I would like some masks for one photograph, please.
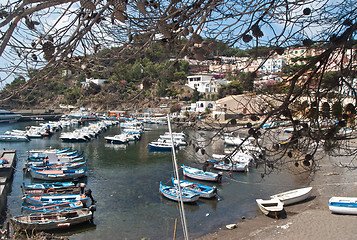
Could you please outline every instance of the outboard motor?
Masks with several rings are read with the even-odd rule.
[[[84,194],[84,190],[86,186],[86,184],[84,183],[80,183],[79,186],[81,189],[81,194]]]
[[[223,172],[218,172],[218,182],[222,182],[222,180]]]
[[[85,191],[85,195],[89,197],[91,199],[92,203],[92,204],[96,203],[96,202],[92,196],[92,191],[93,190],[89,189]]]
[[[94,215],[95,210],[96,212],[96,205],[91,205],[89,208],[89,209],[92,213],[92,216],[90,222],[93,223]]]

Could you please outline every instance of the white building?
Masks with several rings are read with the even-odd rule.
[[[271,57],[273,58],[270,58],[265,61],[265,59],[261,59],[261,60],[263,64],[260,68],[260,72],[268,74],[281,72],[282,69],[285,64],[285,59],[281,57],[280,58],[276,57]],[[266,62],[263,62],[264,61]]]
[[[88,77],[85,82],[80,82],[82,83],[82,87],[89,87],[90,83],[91,82],[95,84],[100,86],[104,86],[104,82],[107,80],[103,79],[96,79],[92,78],[88,79]]]
[[[187,77],[188,81],[189,82],[185,85],[193,89],[197,88],[198,92],[203,93],[215,93],[217,92],[219,87],[222,85],[228,84],[228,81],[225,79],[216,79],[212,76],[214,75],[207,74],[203,74],[201,75],[197,75],[189,76]]]
[[[214,111],[216,107],[216,102],[214,101],[199,101],[195,103],[191,103],[191,106],[190,111],[195,112],[205,112],[206,108],[211,109],[209,110]]]

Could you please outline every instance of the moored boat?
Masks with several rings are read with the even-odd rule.
[[[221,170],[230,171],[243,172],[247,172],[248,170],[248,164],[230,163],[218,162],[220,163],[214,163],[213,167],[216,169]]]
[[[175,201],[179,201],[180,199],[179,195],[179,191],[177,187],[170,186],[164,185],[160,182],[160,186],[159,190],[162,195],[171,200]],[[182,201],[186,203],[191,203],[196,202],[199,198],[199,194],[193,192],[182,188],[181,190],[182,196]]]
[[[29,204],[42,205],[49,204],[53,204],[67,202],[71,202],[80,201],[84,204],[87,202],[88,198],[88,196],[84,194],[68,194],[64,195],[50,195],[32,196],[26,195],[25,197],[25,201]]]
[[[341,214],[345,214],[356,215],[357,213],[357,197],[331,197],[329,200],[329,210],[333,213]]]
[[[217,192],[217,187],[215,186],[212,187],[196,183],[184,180],[180,180],[180,184],[181,188],[189,190],[198,194],[199,194],[200,197],[205,198],[212,198],[216,196]],[[172,176],[172,181],[175,186],[179,185],[178,184],[178,180],[173,177]]]
[[[275,199],[262,200],[264,199],[256,199],[257,204],[259,208],[263,213],[264,215],[277,218],[283,211],[284,209],[284,204],[277,198],[273,198]]]
[[[312,187],[308,187],[304,188],[296,189],[281,193],[270,196],[273,200],[273,198],[277,198],[286,205],[288,205],[300,202],[305,200],[311,196],[311,193]]]
[[[73,194],[79,194],[84,192],[84,187],[76,186],[67,186],[69,187],[55,188],[36,189],[31,189],[27,188],[27,189],[22,188],[23,195],[37,196],[46,195],[54,195]]]
[[[220,173],[216,173],[200,170],[202,169],[199,169],[182,165],[183,173],[183,175],[194,179],[206,181],[221,181],[222,177],[222,174]]]
[[[22,189],[27,190],[31,190],[46,189],[50,189],[50,188],[54,189],[58,189],[70,187],[75,187],[76,185],[75,183],[71,182],[54,182],[52,183],[41,183],[23,184],[21,187]]]
[[[128,140],[126,134],[118,134],[120,135],[109,136],[105,137],[105,140],[107,143],[122,144],[128,143]]]
[[[10,219],[10,220],[15,227],[15,229],[26,230],[39,230],[37,231],[45,230],[49,230],[63,228],[67,228],[72,226],[78,224],[89,221],[93,219],[93,212],[95,208],[82,208],[84,209],[79,209],[63,211],[51,213],[43,213],[37,214],[37,213],[25,215],[15,216]]]
[[[150,149],[150,150],[161,151],[171,151],[172,149],[172,143],[170,142],[165,142],[153,141],[155,142],[150,142],[148,145]],[[177,146],[175,143],[174,145],[175,149]]]
[[[77,169],[57,170],[35,170],[31,168],[29,171],[31,175],[31,177],[35,179],[48,180],[52,181],[54,180],[58,181],[59,180],[65,180],[77,178],[84,177],[86,172],[86,166],[85,168]]]
[[[53,163],[45,164],[42,162],[30,162],[26,164],[26,166],[28,169],[39,170],[52,170],[57,169],[55,170],[74,169],[78,169],[83,168],[86,166],[87,162],[87,160],[83,161],[76,162],[58,163]]]
[[[9,111],[0,109],[0,123],[8,123],[17,122],[22,116],[22,115],[14,113],[14,112]]]
[[[80,201],[76,201],[74,202],[66,202],[54,204],[38,205],[26,205],[22,207],[22,210],[28,212],[46,213],[63,211],[67,210],[71,210],[81,208],[83,208],[84,204]]]
[[[16,135],[2,134],[4,135],[0,135],[0,141],[9,142],[27,142],[31,140],[26,136],[24,135]]]

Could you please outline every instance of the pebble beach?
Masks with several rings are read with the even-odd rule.
[[[232,222],[224,225],[216,232],[200,237],[199,240],[230,239],[290,239],[356,239],[357,229],[355,224],[357,219],[357,215],[345,215],[333,214],[329,211],[328,204],[329,199],[334,196],[352,197],[356,196],[357,175],[351,164],[351,158],[323,156],[319,163],[318,170],[310,176],[309,186],[313,187],[312,196],[304,202],[285,207],[286,217],[277,220],[266,216],[262,214],[252,219],[244,219],[236,224],[235,228],[230,230],[225,227]],[[340,167],[346,164],[351,167]]]

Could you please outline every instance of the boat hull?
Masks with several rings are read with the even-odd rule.
[[[202,198],[212,198],[216,196],[217,194],[217,190],[216,186],[211,187],[209,186],[203,185],[196,183],[191,182],[183,180],[180,180],[180,184],[181,188],[187,189],[198,194]],[[172,181],[175,186],[179,185],[178,184],[178,181],[172,177]]]
[[[221,181],[222,175],[218,173],[206,172],[203,171],[199,169],[183,166],[182,165],[183,171],[183,175],[190,178],[205,181],[213,181],[218,182],[216,181]]]
[[[160,181],[160,193],[165,197],[173,201],[180,201],[179,192],[177,188],[175,187],[174,187],[163,185],[162,185]],[[196,202],[199,198],[199,194],[182,189],[182,201],[185,203],[191,203]]]
[[[284,210],[283,206],[285,205],[278,199],[272,199],[266,200],[260,199],[256,199],[257,204],[262,213],[267,216],[276,218],[280,216],[283,212]]]
[[[56,213],[49,213],[33,214],[17,216],[11,218],[10,221],[18,228],[22,230],[49,230],[62,228],[66,228],[82,223],[92,220],[94,214],[90,210],[86,209],[81,209],[73,211],[64,211]]]
[[[214,164],[214,168],[220,170],[228,171],[243,172],[247,172],[248,168],[248,165],[246,164],[228,164],[220,162],[221,163]]]
[[[37,179],[52,181],[56,181],[67,180],[71,179],[84,177],[86,172],[85,169],[75,169],[64,171],[58,171],[58,173],[54,173],[57,170],[52,170],[36,171],[32,169],[30,169],[30,173],[32,178]],[[53,173],[49,173],[49,171],[52,171]]]
[[[355,197],[331,197],[329,201],[329,209],[332,213],[339,214],[357,215],[357,198]]]
[[[81,194],[69,194],[67,195],[52,195],[32,196],[25,196],[25,199],[26,203],[34,205],[36,205],[57,204],[67,202],[72,202],[81,201],[85,205],[88,199],[87,195]]]
[[[270,196],[272,198],[277,198],[286,205],[289,205],[297,203],[305,200],[311,196],[311,193],[312,187],[308,187],[306,188],[302,188],[289,191],[274,195]]]

